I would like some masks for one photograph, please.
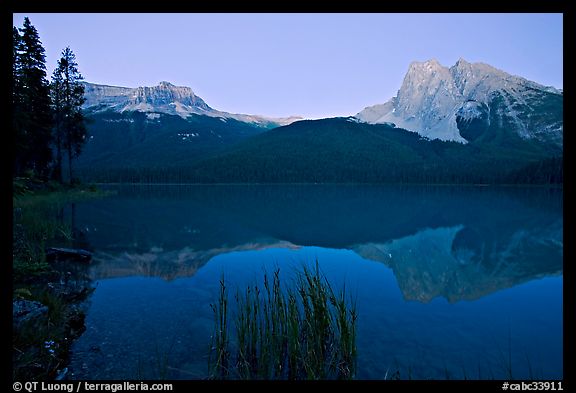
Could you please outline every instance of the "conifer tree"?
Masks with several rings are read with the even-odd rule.
[[[73,159],[79,155],[86,140],[87,133],[86,130],[85,119],[81,109],[82,104],[85,102],[84,93],[84,85],[80,82],[84,79],[79,72],[74,53],[68,46],[63,51],[57,67],[52,78],[52,93],[53,107],[55,115],[55,136],[57,155],[56,161],[57,171],[61,181],[62,167],[62,151],[66,150],[68,159],[69,179],[71,183],[73,180]]]
[[[61,183],[63,182],[63,175],[62,168],[64,147],[63,144],[65,137],[64,138],[63,119],[63,113],[65,104],[62,95],[64,87],[61,73],[58,68],[54,70],[50,87],[52,107],[53,111],[54,129],[53,137],[56,151],[54,171],[53,174],[54,179]]]
[[[20,174],[26,170],[31,169],[38,175],[44,176],[48,174],[51,158],[51,139],[52,117],[50,103],[49,85],[46,77],[45,52],[36,29],[26,16],[23,27],[18,30],[22,33],[19,40],[13,28],[13,43],[18,46],[13,48],[14,60],[13,64],[14,82],[13,100],[16,105],[14,116],[14,130],[16,143],[15,160],[15,174]]]
[[[23,128],[21,123],[22,119],[21,103],[22,99],[22,92],[20,80],[20,76],[21,69],[19,55],[19,51],[21,44],[21,37],[17,28],[13,26],[13,43],[12,66],[12,132],[13,132],[12,136],[15,147],[13,161],[13,174],[16,174],[20,172],[23,158],[23,153],[25,149],[25,141],[22,134]]]

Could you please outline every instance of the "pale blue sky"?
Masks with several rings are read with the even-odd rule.
[[[67,45],[75,52],[81,72],[89,82],[130,87],[155,85],[164,80],[191,88],[213,108],[230,112],[278,116],[299,115],[311,118],[353,115],[367,106],[385,102],[396,94],[411,61],[422,61],[435,58],[444,66],[451,66],[461,57],[471,62],[485,62],[510,73],[559,88],[563,88],[563,14],[144,14],[47,14],[13,14],[13,24],[20,27],[26,15],[38,30],[46,51],[48,68],[50,75],[62,50]]]

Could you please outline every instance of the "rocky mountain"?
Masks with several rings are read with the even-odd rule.
[[[227,146],[249,137],[297,120],[296,117],[275,119],[259,116],[240,114],[233,114],[213,109],[189,87],[176,86],[167,82],[160,82],[158,86],[131,88],[101,85],[85,83],[85,96],[84,111],[89,120],[88,127],[89,138],[78,160],[78,168],[83,171],[102,170],[107,172],[112,168],[136,169],[144,167],[148,168],[185,167],[198,160],[216,152]]]
[[[562,146],[563,134],[563,92],[552,87],[547,87],[520,77],[514,76],[483,63],[470,63],[461,58],[450,68],[443,66],[433,59],[428,61],[411,63],[401,87],[396,96],[384,104],[367,107],[355,116],[366,123],[387,123],[418,133],[426,138],[454,141],[465,143],[475,140],[489,137],[493,138],[496,133],[514,133],[522,138]]]
[[[156,86],[131,88],[84,83],[86,101],[83,108],[89,113],[96,113],[105,111],[128,112],[160,113],[179,116],[185,119],[192,115],[202,115],[226,119],[232,119],[269,128],[281,125],[285,125],[300,119],[299,117],[277,118],[269,118],[255,115],[239,114],[234,114],[213,109],[207,104],[188,87],[176,86],[164,80]]]
[[[154,87],[127,88],[87,84],[85,108],[89,119],[89,140],[77,163],[85,180],[106,182],[277,183],[383,183],[562,183],[563,125],[563,93],[480,63],[471,64],[461,59],[452,68],[444,67],[434,60],[412,64],[396,97],[384,104],[368,108],[353,117],[297,121],[227,113],[213,109],[190,89],[163,82]]]

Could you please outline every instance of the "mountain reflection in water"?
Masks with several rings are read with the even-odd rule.
[[[157,276],[169,280],[193,275],[213,257],[227,252],[310,246],[352,250],[366,259],[382,262],[392,269],[405,299],[427,302],[439,295],[451,302],[474,299],[539,277],[562,274],[563,239],[562,190],[541,188],[434,187],[409,186],[307,186],[121,186],[116,196],[79,205],[75,209],[75,225],[96,254],[91,274],[93,279],[129,276]]]
[[[359,309],[357,335],[359,379],[413,378],[514,379],[562,379],[562,276],[563,244],[562,190],[545,188],[304,185],[262,185],[254,186],[117,186],[117,196],[77,203],[68,215],[83,245],[96,253],[89,274],[98,284],[87,305],[86,332],[75,342],[70,367],[72,379],[156,379],[166,375],[171,379],[201,379],[207,377],[206,358],[213,327],[213,313],[210,307],[217,297],[219,281],[224,273],[231,292],[262,278],[262,271],[280,268],[288,284],[301,263],[313,263],[316,258],[327,279],[338,288],[345,282],[347,292],[354,295]],[[236,318],[231,301],[230,318]]]

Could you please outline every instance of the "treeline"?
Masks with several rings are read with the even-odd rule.
[[[197,183],[198,181],[189,168],[181,168],[170,167],[162,168],[157,167],[153,168],[80,168],[77,172],[78,177],[83,181],[101,183],[165,183],[172,183],[176,184],[191,183]]]
[[[500,140],[464,144],[437,140],[429,141],[412,132],[384,125],[372,125],[353,122],[345,118],[332,118],[310,121],[301,121],[248,138],[210,157],[189,165],[168,164],[164,165],[119,165],[114,169],[98,170],[94,166],[82,172],[84,179],[99,182],[145,183],[376,183],[487,184],[519,183],[539,184],[562,183],[562,177],[557,174],[562,165],[562,158],[542,144],[526,141],[502,129],[493,132]]]
[[[529,164],[522,168],[509,174],[505,177],[504,181],[510,183],[533,184],[563,184],[563,157],[552,157]]]
[[[80,169],[77,174],[85,181],[107,183],[172,183],[177,184],[190,183],[194,184],[237,183],[389,183],[412,184],[563,184],[562,170],[563,162],[562,157],[553,157],[531,163],[517,170],[502,171],[502,165],[491,163],[466,165],[456,168],[441,165],[401,166],[383,168],[365,163],[361,166],[352,165],[336,168],[324,160],[325,166],[316,163],[315,167],[300,165],[287,166],[279,165],[263,165],[256,161],[241,166],[229,164],[225,159],[219,160],[219,165],[195,167],[131,168],[99,169]]]
[[[26,16],[22,28],[13,27],[12,80],[12,127],[14,146],[14,152],[12,173],[14,177],[37,177],[45,180],[52,179],[63,182],[63,162],[67,157],[68,180],[73,181],[72,161],[79,155],[86,140],[86,127],[81,107],[84,102],[84,87],[80,82],[83,78],[79,72],[74,53],[68,46],[63,51],[50,81],[48,81],[46,71],[45,52],[36,29]]]

